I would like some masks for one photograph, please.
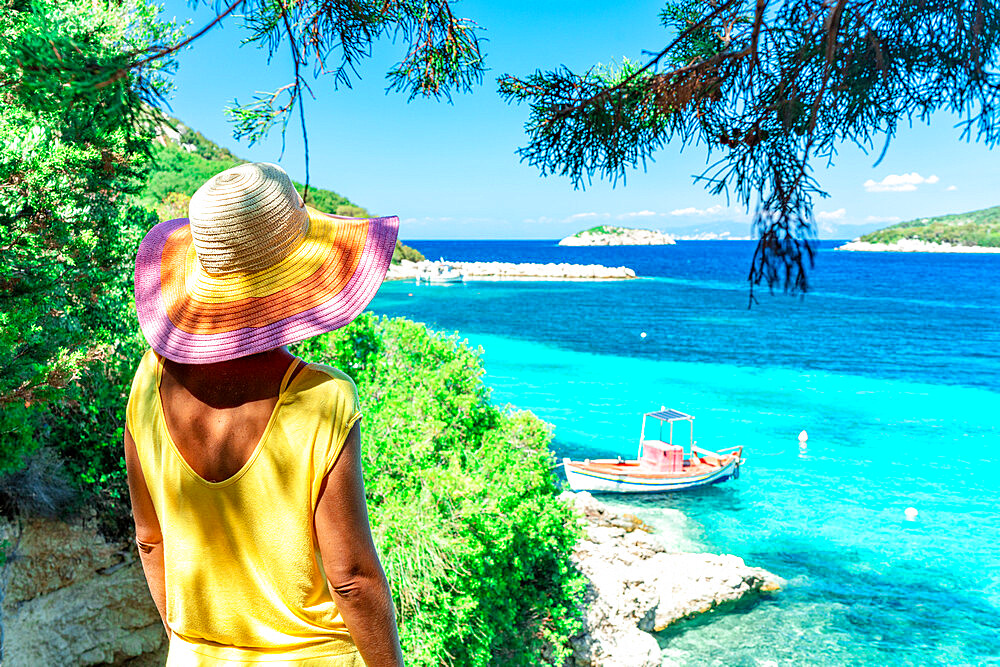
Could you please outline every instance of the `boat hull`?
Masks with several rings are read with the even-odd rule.
[[[673,475],[659,475],[647,473],[637,473],[637,466],[609,461],[600,467],[564,459],[563,463],[568,483],[573,491],[589,491],[615,493],[656,493],[683,490],[719,483],[738,476],[741,460],[736,457],[730,457],[719,466],[700,469],[691,474]]]

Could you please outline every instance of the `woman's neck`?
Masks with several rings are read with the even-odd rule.
[[[276,396],[282,379],[294,357],[285,347],[227,361],[208,364],[181,364],[164,359],[164,371],[193,396],[208,406],[218,409],[230,408],[249,402]]]

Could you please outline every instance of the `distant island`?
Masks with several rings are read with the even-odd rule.
[[[654,230],[621,227],[609,225],[600,225],[577,233],[559,241],[559,246],[603,246],[636,245],[672,245],[676,243],[675,239],[670,235]]]
[[[964,213],[925,218],[900,223],[865,235],[838,248],[838,250],[868,251],[989,253],[1000,252],[1000,205],[986,209]]]

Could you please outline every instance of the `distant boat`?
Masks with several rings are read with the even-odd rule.
[[[457,269],[446,263],[441,262],[432,264],[432,265],[416,275],[416,283],[423,281],[428,283],[441,284],[455,283],[464,281],[464,274]]]
[[[693,416],[671,409],[661,408],[661,410],[644,414],[637,460],[609,459],[587,459],[583,461],[574,461],[564,457],[563,463],[569,485],[575,491],[589,491],[623,493],[653,493],[687,489],[714,484],[739,477],[742,458],[742,446],[713,451],[697,447],[693,437]],[[681,445],[676,445],[672,442],[674,422],[687,421],[690,427],[691,437],[688,451]],[[659,439],[645,439],[646,423],[649,418],[659,422]],[[664,424],[669,424],[669,441],[662,441]]]

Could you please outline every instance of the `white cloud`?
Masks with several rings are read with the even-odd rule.
[[[940,181],[939,176],[933,175],[926,178],[915,172],[898,175],[896,174],[889,174],[880,181],[877,182],[871,179],[865,181],[863,185],[866,191],[871,192],[904,192],[915,191],[918,185],[925,184],[934,184]]]
[[[605,218],[610,218],[610,213],[585,212],[583,213],[576,213],[564,219],[564,222],[573,222],[586,219]]]
[[[639,217],[646,217],[655,216],[659,215],[656,212],[648,210],[644,210],[636,212],[631,212],[620,214],[617,216],[617,219],[625,219]]]
[[[951,185],[946,188],[947,191],[954,191],[958,189],[956,185]]]
[[[676,216],[697,216],[714,215],[722,212],[724,208],[720,205],[716,205],[705,209],[700,209],[693,207],[688,207],[671,211],[669,215]]]
[[[878,216],[870,215],[866,217],[866,222],[879,223],[893,223],[901,221],[901,218],[897,216]]]
[[[815,214],[816,219],[820,221],[840,220],[844,218],[846,214],[846,208],[841,208],[834,211],[821,211]]]

